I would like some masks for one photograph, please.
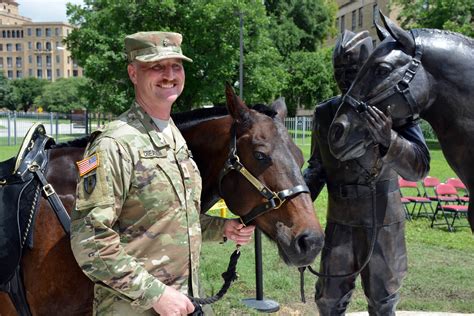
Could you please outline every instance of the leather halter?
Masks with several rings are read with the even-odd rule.
[[[241,222],[245,225],[247,225],[256,218],[274,209],[278,209],[285,201],[300,193],[309,193],[309,189],[305,184],[301,184],[289,189],[282,190],[278,192],[274,192],[266,186],[249,172],[240,161],[239,157],[237,154],[236,128],[234,123],[231,128],[230,152],[228,157],[220,174],[219,183],[219,191],[221,198],[222,196],[221,184],[224,177],[231,171],[236,171],[247,179],[258,191],[263,197],[267,199],[267,202],[255,207],[248,213],[240,217]]]
[[[390,87],[382,91],[375,96],[366,101],[361,101],[348,94],[344,95],[342,102],[350,105],[359,113],[366,111],[368,106],[374,106],[387,99],[397,93],[402,95],[408,103],[411,113],[412,120],[416,120],[419,118],[420,108],[417,102],[410,91],[410,84],[419,68],[423,52],[423,48],[418,38],[418,32],[415,30],[410,30],[415,42],[415,53],[411,60],[410,64],[401,79],[396,83]]]

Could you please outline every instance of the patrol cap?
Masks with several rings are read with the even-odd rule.
[[[171,58],[179,58],[191,62],[193,60],[183,55],[181,50],[182,34],[171,32],[154,32],[139,32],[125,37],[125,45],[128,61],[130,62],[137,60],[145,63],[158,61]]]

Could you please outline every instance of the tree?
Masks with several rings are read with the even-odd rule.
[[[18,79],[11,82],[13,89],[13,96],[12,98],[16,104],[16,108],[17,110],[21,109],[25,112],[29,110],[34,103],[35,98],[42,94],[43,89],[49,82],[46,80],[29,77],[31,78]]]
[[[15,103],[13,97],[13,87],[8,79],[0,72],[0,108],[7,108],[10,110],[15,110]]]
[[[402,27],[409,28],[430,28],[454,31],[474,38],[474,6],[472,0],[394,0],[394,5],[399,5],[401,8],[399,18]]]
[[[69,112],[74,109],[79,109],[86,108],[88,103],[86,98],[82,92],[85,88],[88,82],[86,78],[62,78],[44,87],[42,94],[36,98],[35,103],[50,111],[57,112],[62,112],[64,113]]]
[[[191,4],[187,1],[169,0],[165,1],[85,0],[83,5],[68,5],[68,13],[71,22],[81,26],[70,34],[67,43],[75,59],[84,68],[86,76],[92,79],[88,87],[91,105],[105,108],[113,112],[118,113],[129,107],[133,95],[133,91],[126,72],[126,63],[123,42],[125,36],[138,31],[155,30],[170,30],[182,33],[184,37],[183,46],[184,53],[195,61],[190,64],[186,63],[186,87],[176,106],[182,110],[208,103],[222,103],[224,99],[224,81],[237,82],[239,75],[239,17],[235,14],[242,11],[245,21],[245,58],[244,99],[248,102],[269,102],[268,98],[278,95],[285,81],[284,69],[267,31],[269,24],[264,7],[260,2],[223,0],[210,1],[196,0]],[[263,85],[266,89],[264,94],[260,89]]]
[[[333,76],[332,57],[332,49],[326,48],[313,52],[295,52],[290,55],[287,60],[287,65],[291,80],[285,89],[283,94],[285,95],[290,115],[294,115],[297,107],[312,108],[320,102],[338,94],[338,89]]]

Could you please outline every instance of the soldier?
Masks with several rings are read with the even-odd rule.
[[[183,91],[185,76],[182,60],[193,62],[190,58],[183,55],[180,47],[182,39],[181,34],[168,32],[141,32],[125,37],[125,46],[129,63],[128,73],[135,89],[135,100],[130,109],[98,133],[86,149],[84,160],[78,162],[80,177],[77,189],[76,207],[72,214],[71,237],[72,249],[76,259],[85,274],[95,282],[93,311],[95,315],[156,315],[185,315],[194,312],[194,306],[186,295],[198,296],[198,274],[201,239],[219,240],[223,235],[239,244],[247,244],[255,227],[244,227],[236,220],[226,220],[200,214],[201,177],[182,136],[170,117],[172,105]]]
[[[401,203],[398,185],[398,174],[407,179],[415,181],[424,177],[429,171],[430,156],[419,126],[416,122],[392,122],[389,109],[387,115],[372,106],[364,114],[374,143],[362,157],[347,161],[339,161],[330,153],[328,145],[328,133],[329,127],[341,102],[341,96],[337,96],[318,105],[315,110],[313,118],[312,151],[308,167],[304,172],[305,179],[314,201],[326,183],[328,191],[328,205],[325,244],[321,257],[321,273],[335,275],[350,274],[360,269],[369,252],[372,227],[372,198],[368,180],[376,170],[376,209],[377,243],[368,265],[361,271],[362,285],[368,301],[368,310],[370,315],[395,315],[396,306],[399,300],[399,290],[407,269],[407,260],[404,233],[404,214]],[[336,81],[342,93],[346,93],[358,72],[373,49],[372,40],[367,31],[356,34],[346,30],[339,39],[334,49],[333,60]],[[319,278],[316,284],[315,300],[321,315],[344,315],[354,289],[356,276],[344,278]]]

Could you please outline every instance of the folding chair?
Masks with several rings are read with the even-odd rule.
[[[423,179],[422,184],[424,191],[424,196],[429,198],[431,200],[437,202],[447,203],[456,202],[458,201],[456,197],[450,196],[438,196],[435,191],[436,186],[437,186],[441,183],[438,177],[428,176],[427,177]]]
[[[464,194],[459,196],[460,201],[462,204],[466,204],[469,203],[469,193],[466,187],[462,181],[458,178],[450,178],[446,180],[446,183],[450,184],[456,188],[456,190],[461,190],[463,193]]]
[[[418,204],[418,211],[415,217],[419,217],[423,215],[430,217],[434,216],[434,211],[432,207],[432,200],[426,197],[422,196],[421,192],[418,186],[417,182],[409,181],[399,177],[399,183],[400,193],[402,197],[402,202],[407,209],[409,204],[413,204],[411,211],[408,216],[414,219],[415,211]],[[403,201],[403,199],[407,199],[408,203]],[[409,195],[412,191],[414,194]],[[422,207],[424,212],[421,212]],[[428,204],[429,210],[427,207]]]
[[[436,225],[442,225],[441,223],[435,224],[434,223],[437,214],[440,212],[444,219],[450,232],[454,231],[454,223],[457,218],[460,218],[460,214],[461,215],[467,216],[468,209],[468,205],[452,204],[443,203],[442,200],[443,197],[452,197],[456,198],[456,201],[450,203],[457,203],[459,200],[459,196],[457,190],[450,184],[445,183],[441,183],[435,187],[435,192],[438,198],[438,201],[431,225],[432,229]],[[452,215],[452,222],[450,223],[448,219],[448,215]]]

